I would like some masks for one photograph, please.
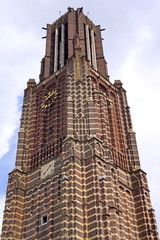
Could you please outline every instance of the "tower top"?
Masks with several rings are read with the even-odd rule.
[[[69,7],[67,12],[51,24],[47,24],[47,27],[42,29],[47,30],[46,37],[46,49],[44,58],[42,59],[41,66],[40,81],[42,81],[66,65],[68,59],[74,55],[75,42],[75,38],[79,40],[79,46],[81,49],[81,55],[85,57],[88,61],[89,65],[102,75],[108,79],[107,65],[104,57],[103,50],[102,42],[100,25],[96,26],[87,16],[83,14],[83,8],[78,8],[75,11],[73,8]]]

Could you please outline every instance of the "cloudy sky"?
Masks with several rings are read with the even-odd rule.
[[[152,204],[155,211],[159,228],[160,229],[160,155],[159,147],[160,129],[160,110],[159,106],[160,100],[160,0],[136,0],[132,1],[124,0],[45,0],[29,0],[25,1],[17,0],[2,0],[0,7],[0,28],[1,32],[0,41],[0,142],[0,229],[2,219],[8,174],[14,167],[17,138],[22,101],[23,91],[29,78],[35,78],[38,83],[38,79],[41,59],[44,55],[45,45],[45,40],[40,39],[46,34],[42,28],[46,26],[46,23],[52,23],[62,14],[66,12],[68,7],[83,7],[85,12],[94,23],[106,29],[103,33],[104,42],[103,40],[105,56],[108,63],[109,75],[112,83],[116,79],[120,79],[123,83],[124,88],[127,90],[129,105],[130,105],[134,129],[136,132],[142,169],[147,172]]]

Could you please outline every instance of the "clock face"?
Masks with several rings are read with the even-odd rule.
[[[58,94],[56,90],[50,92],[48,92],[46,96],[45,96],[42,104],[41,105],[42,108],[46,108],[52,106],[57,97]]]
[[[56,161],[52,161],[46,164],[41,167],[41,179],[42,179],[48,176],[49,175],[51,175],[54,171],[54,162]]]

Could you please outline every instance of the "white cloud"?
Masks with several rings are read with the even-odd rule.
[[[31,31],[20,30],[14,26],[10,25],[12,26],[7,26],[6,30],[4,29],[4,33],[1,39],[0,50],[3,57],[0,61],[0,70],[1,74],[0,83],[1,87],[0,106],[0,132],[1,136],[0,141],[0,158],[8,151],[9,147],[9,141],[12,136],[15,129],[19,123],[20,116],[17,107],[18,103],[17,98],[18,95],[22,95],[27,81],[31,74],[38,76],[38,72],[40,68],[40,63],[39,65],[40,57],[38,51],[40,46],[37,42],[36,38],[33,32]]]

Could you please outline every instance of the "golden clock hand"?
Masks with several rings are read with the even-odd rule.
[[[47,171],[48,171],[51,166],[50,164],[48,167],[43,173],[45,175]]]

